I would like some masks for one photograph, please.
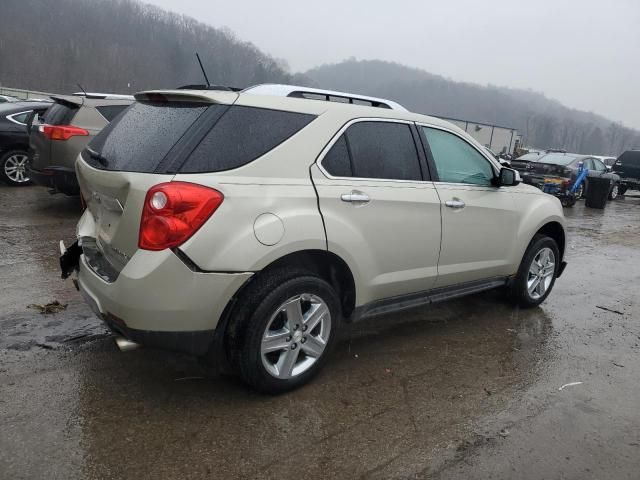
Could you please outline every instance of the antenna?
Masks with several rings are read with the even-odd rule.
[[[205,70],[202,63],[199,55],[197,51],[195,54],[197,58],[199,65],[201,69],[206,82],[206,84],[208,88],[212,86],[211,85]]]
[[[87,92],[85,90],[81,85],[82,84],[77,83],[77,85],[81,90],[84,94],[86,96],[87,96]]]

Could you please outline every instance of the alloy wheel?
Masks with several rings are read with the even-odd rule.
[[[618,197],[619,191],[619,187],[616,183],[612,188],[610,194],[610,199],[613,200]]]
[[[527,289],[529,294],[532,299],[536,300],[545,295],[551,284],[555,273],[555,256],[551,248],[545,247],[538,252],[534,258],[530,266],[527,278]]]
[[[6,158],[4,165],[4,172],[7,178],[13,182],[18,184],[27,182],[30,180],[27,173],[28,157],[25,153],[16,153]]]
[[[331,316],[328,306],[320,297],[310,294],[302,294],[291,298],[278,307],[270,319],[264,332],[261,344],[261,354],[263,366],[269,374],[278,379],[289,379],[300,375],[313,366],[322,355],[327,345],[331,331]]]

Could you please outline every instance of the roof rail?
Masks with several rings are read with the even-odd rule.
[[[301,86],[277,84],[262,84],[246,88],[243,93],[299,98],[303,98],[307,99],[359,105],[403,111],[407,111],[407,109],[401,105],[390,100],[336,91],[312,88]]]

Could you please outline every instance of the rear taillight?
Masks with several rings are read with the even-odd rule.
[[[160,184],[153,187],[146,194],[141,220],[139,238],[139,248],[146,250],[158,251],[179,246],[191,237],[219,207],[224,198],[222,193],[214,189],[190,183],[176,181]]]
[[[70,125],[45,125],[39,125],[39,131],[44,134],[45,137],[51,140],[65,141],[74,136],[88,136],[89,132],[82,128]]]

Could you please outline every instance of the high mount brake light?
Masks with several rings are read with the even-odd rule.
[[[39,127],[40,131],[44,134],[44,136],[51,140],[65,141],[74,136],[88,136],[89,132],[85,129],[71,125],[48,125],[46,124]]]
[[[191,237],[211,216],[221,204],[224,198],[223,194],[217,190],[191,183],[177,181],[159,184],[153,187],[147,192],[142,213],[138,245],[140,249],[156,251],[179,246]]]

